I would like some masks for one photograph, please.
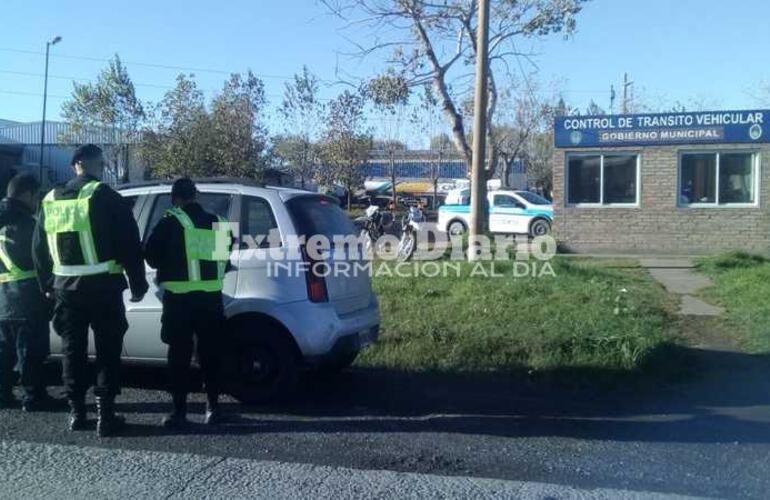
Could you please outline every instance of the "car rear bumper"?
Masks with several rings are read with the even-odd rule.
[[[359,352],[377,341],[379,334],[380,324],[374,326],[356,333],[343,336],[337,339],[329,352],[319,355],[305,357],[304,361],[310,367],[334,364],[336,361],[348,358],[351,354]]]
[[[335,350],[343,350],[351,347],[360,350],[373,342],[378,336],[380,322],[379,305],[376,296],[372,294],[368,306],[346,314],[338,314],[332,303],[311,303],[304,301],[294,304],[286,304],[274,312],[276,318],[283,323],[292,334],[304,358],[309,361],[321,359]]]

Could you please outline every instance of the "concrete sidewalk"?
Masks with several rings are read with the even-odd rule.
[[[723,308],[709,304],[694,295],[711,285],[711,280],[705,275],[695,272],[692,260],[688,258],[643,258],[639,260],[641,266],[647,269],[651,276],[663,285],[669,293],[680,295],[680,305],[679,314],[684,315],[709,316],[718,316],[724,313]]]
[[[611,489],[579,489],[553,484],[367,470],[174,453],[140,451],[40,444],[12,441],[0,441],[0,498],[25,498],[264,498],[268,499],[331,498],[337,499],[364,498],[422,499],[431,498],[520,498],[524,499],[567,498],[597,499],[658,498],[684,498]]]

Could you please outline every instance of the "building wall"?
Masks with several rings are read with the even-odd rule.
[[[770,144],[755,145],[736,145],[658,146],[611,148],[555,149],[553,160],[554,202],[554,236],[564,250],[573,252],[667,254],[711,254],[726,250],[741,250],[766,254],[770,252]],[[755,207],[690,208],[678,206],[678,164],[680,151],[702,151],[749,150],[759,152],[759,204]],[[565,196],[565,160],[568,153],[610,152],[611,151],[636,152],[640,154],[640,190],[638,207],[600,207],[594,208],[567,206]]]

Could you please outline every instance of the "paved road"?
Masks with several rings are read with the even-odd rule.
[[[368,470],[172,453],[99,449],[0,441],[0,453],[5,459],[0,467],[4,483],[14,488],[0,490],[0,497],[7,498],[181,498],[259,498],[274,499],[323,498],[346,499],[352,498],[415,499],[448,498],[522,498],[526,499],[563,498],[617,499],[652,498],[659,496],[619,490],[601,489],[585,490],[550,484]]]
[[[258,468],[266,461],[368,471],[378,470],[559,485],[588,490],[602,489],[737,498],[765,498],[770,485],[770,360],[736,352],[682,351],[682,363],[693,363],[695,373],[709,372],[683,385],[640,384],[624,379],[619,389],[611,392],[580,389],[583,376],[612,381],[623,377],[615,373],[569,374],[578,386],[567,390],[547,384],[484,376],[457,378],[357,369],[334,379],[308,379],[294,402],[262,408],[245,408],[229,401],[225,406],[231,414],[230,423],[215,431],[196,424],[189,433],[171,434],[157,425],[168,408],[166,395],[155,385],[163,373],[145,369],[128,371],[130,388],[121,396],[120,407],[133,425],[126,437],[98,440],[92,432],[63,433],[65,413],[26,415],[16,409],[0,412],[0,439],[13,446],[29,443],[144,452],[183,453],[178,460],[244,459]],[[57,448],[25,455],[50,457]],[[192,410],[202,412],[202,400],[197,395]],[[292,470],[306,470],[297,465],[285,465]]]

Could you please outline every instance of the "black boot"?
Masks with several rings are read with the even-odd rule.
[[[187,395],[175,395],[172,397],[173,401],[173,411],[163,419],[162,424],[165,427],[175,429],[181,429],[187,427],[188,423],[187,416]]]
[[[222,416],[218,401],[218,395],[213,395],[209,394],[207,398],[207,402],[204,422],[207,425],[216,425],[222,423]]]
[[[125,418],[114,413],[114,397],[110,396],[96,397],[97,413],[97,433],[99,437],[107,437],[116,435],[126,427]]]
[[[76,431],[85,430],[87,426],[87,413],[84,399],[80,398],[81,399],[70,399],[68,402],[70,407],[69,426],[70,431]]]

